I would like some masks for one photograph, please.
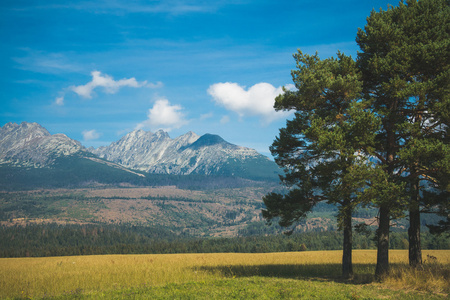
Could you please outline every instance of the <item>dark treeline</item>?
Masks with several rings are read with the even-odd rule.
[[[274,183],[276,178],[265,178],[265,181],[257,181],[233,176],[207,175],[194,174],[188,175],[158,174],[142,173],[145,177],[137,176],[134,174],[117,169],[111,168],[101,164],[97,164],[87,159],[77,159],[76,163],[67,164],[70,159],[65,159],[66,164],[61,166],[56,163],[54,168],[24,168],[5,165],[0,166],[0,190],[6,191],[25,190],[29,190],[43,188],[74,188],[95,186],[99,183],[114,186],[125,183],[135,186],[176,186],[181,189],[202,190],[225,188],[238,188],[252,186],[261,186]]]
[[[123,226],[76,225],[41,224],[36,225],[0,227],[0,257],[32,257],[55,256],[111,254],[150,254],[235,252],[246,253],[279,252],[316,250],[342,250],[342,233],[337,231],[295,233],[289,236],[283,235],[263,235],[243,236],[231,238],[194,238],[187,236],[177,235],[166,229],[153,227]],[[422,243],[425,249],[450,249],[450,240],[444,236],[435,236],[426,232],[422,236]],[[354,237],[354,249],[375,249],[374,233],[356,233]],[[390,243],[390,249],[408,249],[408,237],[406,232],[393,232]]]

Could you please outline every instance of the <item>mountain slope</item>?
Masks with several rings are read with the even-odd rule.
[[[277,165],[253,149],[238,146],[227,142],[217,135],[206,134],[201,137],[191,131],[172,140],[167,133],[161,130],[155,133],[136,130],[129,133],[109,146],[90,150],[95,154],[102,158],[122,165],[126,167],[151,173],[184,175],[193,174],[232,176],[254,179],[276,179],[279,172]]]
[[[52,135],[44,128],[38,124],[24,122],[19,125],[14,123],[9,123],[0,128],[0,189],[48,187],[58,187],[75,186],[92,182],[109,183],[131,182],[144,180],[145,175],[126,168],[117,164],[99,159],[89,152],[77,141],[71,139],[63,134]]]
[[[164,156],[171,156],[176,155],[178,149],[190,144],[199,138],[197,135],[191,132],[172,140],[167,133],[161,130],[155,133],[147,132],[140,130],[136,130],[129,133],[116,142],[107,147],[101,147],[97,149],[89,149],[95,154],[100,157],[120,164],[124,166],[145,171],[150,171],[146,166],[154,165]]]
[[[62,134],[51,135],[45,128],[36,123],[30,123],[24,122],[19,125],[14,123],[8,123],[1,128],[0,133],[0,163],[8,163],[26,166],[45,167],[51,165],[57,157],[73,155],[84,151],[84,147],[77,141],[73,140]]]

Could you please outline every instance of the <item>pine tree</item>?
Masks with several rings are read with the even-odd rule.
[[[287,91],[276,98],[275,109],[280,110],[296,109],[294,120],[287,121],[287,127],[280,129],[279,135],[271,146],[271,150],[277,164],[283,168],[285,175],[281,177],[283,183],[292,189],[286,195],[271,193],[262,198],[267,208],[263,210],[264,219],[270,221],[277,217],[281,226],[287,227],[305,218],[308,212],[318,203],[322,201],[339,205],[338,227],[344,231],[343,276],[347,278],[352,276],[352,211],[359,202],[357,193],[365,184],[363,175],[371,164],[362,149],[369,149],[374,142],[375,133],[379,125],[376,116],[364,110],[363,103],[359,102],[362,84],[353,59],[338,52],[336,58],[321,60],[317,54],[312,56],[304,54],[299,50],[294,56],[298,69],[291,72],[297,91]]]
[[[281,177],[283,183],[292,189],[286,194],[271,193],[263,198],[267,208],[262,215],[269,221],[279,217],[279,225],[290,226],[306,217],[307,213],[321,200],[340,205],[339,223],[344,232],[344,240],[351,241],[351,212],[355,205],[362,202],[370,203],[378,208],[377,253],[376,275],[381,276],[389,271],[389,235],[391,219],[402,217],[404,211],[409,211],[409,259],[412,266],[422,263],[420,239],[420,212],[437,210],[440,214],[448,218],[438,227],[430,227],[438,233],[449,227],[450,153],[448,133],[450,116],[450,48],[450,19],[449,0],[409,0],[399,3],[398,7],[389,6],[387,10],[373,11],[367,19],[367,25],[358,31],[356,40],[361,50],[355,65],[350,58],[338,53],[338,59],[320,60],[317,55],[312,56],[296,53],[297,69],[291,73],[297,90],[287,91],[276,99],[275,108],[279,110],[296,110],[295,116],[280,132],[271,149],[277,163],[284,169],[285,175]],[[344,250],[343,273],[348,274],[348,251]],[[344,249],[350,244],[345,242]]]
[[[448,0],[409,0],[396,7],[389,7],[387,11],[372,12],[364,29],[358,30],[357,41],[362,51],[358,56],[358,65],[363,77],[365,99],[371,101],[373,110],[382,119],[382,126],[378,139],[376,154],[387,181],[393,190],[399,191],[404,187],[405,194],[392,192],[391,196],[377,201],[380,211],[379,217],[377,275],[381,275],[388,271],[389,218],[393,216],[393,210],[409,209],[409,259],[412,266],[422,263],[420,240],[420,209],[437,205],[441,205],[448,200],[449,169],[450,165],[448,141],[449,109],[449,81],[450,77],[449,64],[449,52],[450,13]],[[403,202],[407,196],[409,201]]]

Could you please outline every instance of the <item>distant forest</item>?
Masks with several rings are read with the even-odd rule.
[[[155,254],[178,253],[203,253],[226,252],[249,253],[280,252],[318,250],[342,250],[342,233],[338,231],[312,232],[296,233],[289,236],[284,234],[270,235],[253,234],[259,232],[254,229],[240,231],[240,237],[228,238],[193,238],[189,236],[177,235],[164,228],[131,226],[85,225],[32,224],[25,226],[0,226],[0,257],[33,257],[56,256],[114,254]],[[444,235],[433,235],[424,231],[421,237],[423,249],[450,249],[450,239]],[[354,249],[376,249],[376,244],[373,232],[356,232],[354,236]],[[408,237],[407,232],[391,232],[390,249],[408,249]]]

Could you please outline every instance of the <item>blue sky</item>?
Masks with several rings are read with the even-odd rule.
[[[312,55],[317,51],[322,58],[333,56],[338,50],[355,57],[358,49],[355,40],[358,27],[363,27],[372,9],[386,9],[389,3],[396,5],[398,1],[354,0],[329,1],[291,0],[243,0],[219,1],[156,0],[144,1],[106,0],[102,1],[2,0],[0,4],[0,70],[0,127],[9,122],[37,122],[53,133],[63,133],[87,146],[108,145],[134,129],[143,129],[147,131],[166,130],[172,138],[192,130],[200,135],[207,133],[218,134],[231,143],[256,149],[262,154],[270,156],[269,147],[290,114],[286,112],[275,112],[272,107],[275,96],[281,92],[281,87],[292,84],[290,71],[296,67],[292,54],[299,49]]]

